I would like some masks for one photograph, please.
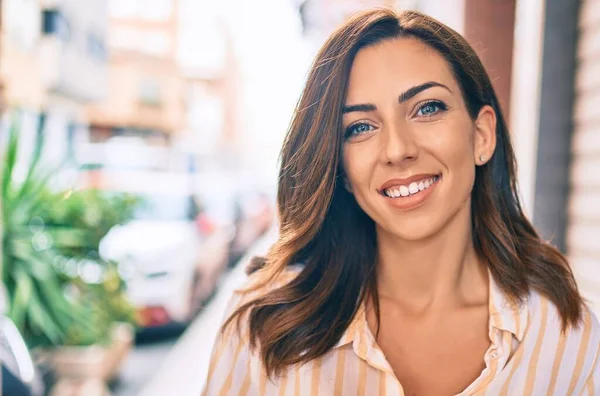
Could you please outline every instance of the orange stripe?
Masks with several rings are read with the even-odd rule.
[[[249,363],[248,365],[244,379],[240,390],[239,393],[240,396],[246,395],[248,393],[250,386],[250,376],[251,372],[250,365]]]
[[[521,347],[513,357],[513,365],[510,374],[505,383],[502,389],[500,394],[506,396],[508,395],[508,391],[512,378],[516,371],[519,366],[521,360],[522,360],[524,349],[524,347]]]
[[[547,395],[554,395],[561,363],[563,358],[566,346],[567,337],[565,333],[561,332],[559,341],[554,361],[550,377],[550,384],[548,390]]]
[[[500,393],[502,395],[507,396],[510,383],[523,357],[525,347],[523,343],[518,348],[511,361],[512,366],[510,374],[505,383]],[[525,330],[526,334],[529,326],[529,322]]]
[[[265,395],[266,391],[267,381],[267,375],[265,371],[264,366],[262,362],[258,362],[261,374],[261,375],[259,379],[259,389],[260,395]]]
[[[295,379],[294,394],[296,396],[300,396],[300,366],[298,366],[298,370],[297,368],[295,375]]]
[[[288,373],[285,373],[283,378],[282,378],[280,383],[279,386],[279,396],[285,396],[286,392],[287,385],[288,379]]]
[[[595,357],[592,365],[592,369],[586,382],[586,388],[588,395],[593,396],[594,396],[594,390],[595,386],[594,381],[595,368],[597,367],[600,354],[600,350],[598,350]]]
[[[379,396],[386,396],[387,391],[386,384],[386,375],[385,371],[381,370],[380,372],[379,379]]]
[[[499,367],[498,363],[498,359],[491,359],[491,365],[488,376],[486,378],[475,390],[475,393],[479,392],[482,389],[489,385],[490,382],[494,379],[497,374],[498,368]],[[509,338],[509,343],[512,336],[509,332],[503,332],[500,341],[502,345],[506,345],[505,338]],[[504,325],[500,316],[497,320],[497,324],[498,328],[493,329],[496,331],[502,331],[498,329]],[[492,335],[494,338],[495,336],[493,333]]]
[[[587,387],[586,385],[588,395],[590,396],[594,396],[594,385],[593,376],[592,374],[587,382]]]
[[[232,386],[233,382],[233,375],[243,344],[239,343],[234,353],[234,356],[232,360],[231,368],[226,378],[219,394],[221,396],[225,396],[230,390]]]
[[[342,395],[342,393],[344,378],[345,361],[346,355],[346,349],[342,348],[337,352],[338,354],[336,369],[334,389],[333,395]]]
[[[365,396],[366,394],[366,390],[367,368],[367,363],[361,359],[359,359],[358,364],[359,364],[358,381],[358,396]]]
[[[208,381],[206,382],[210,382],[211,379],[217,364],[221,357],[225,349],[226,344],[221,334],[218,336],[217,345],[217,349],[213,352],[213,356],[210,363],[208,372],[207,377]]]
[[[491,366],[487,376],[474,390],[474,394],[478,394],[480,391],[485,389],[491,382],[495,377],[497,373],[498,367],[498,359],[491,359]],[[504,344],[504,340],[500,341]]]
[[[515,317],[515,321],[516,333],[518,337],[520,337],[521,321],[521,313],[518,311],[517,310]]]
[[[586,319],[588,320],[583,323],[585,323],[585,327],[580,346],[578,353],[578,356],[576,364],[570,384],[567,394],[574,394],[574,390],[581,375],[582,370],[590,339],[591,333],[591,326],[592,328],[590,317],[591,319],[591,314],[589,311]]]
[[[542,346],[543,339],[545,334],[545,330],[547,326],[548,306],[548,301],[544,297],[541,303],[541,323],[537,338],[536,343],[532,352],[531,358],[529,362],[529,367],[526,379],[524,395],[528,395],[533,394],[533,390],[535,383],[536,374]]]
[[[321,366],[322,362],[320,358],[313,362],[312,378],[311,389],[311,396],[318,396],[319,392],[320,382],[320,376],[322,367]]]

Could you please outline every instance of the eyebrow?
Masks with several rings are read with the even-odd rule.
[[[399,96],[399,103],[403,103],[413,98],[413,97],[426,90],[435,87],[440,87],[452,92],[446,85],[434,81],[430,81],[425,83],[417,85],[408,89]],[[343,106],[342,114],[353,112],[367,112],[376,110],[377,108],[374,104],[366,103],[367,104],[362,104]]]

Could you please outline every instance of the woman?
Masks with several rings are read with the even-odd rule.
[[[281,235],[243,293],[237,294],[213,354],[205,394],[212,395],[584,395],[600,395],[599,328],[598,321],[583,302],[566,259],[554,248],[541,239],[523,213],[517,195],[514,155],[497,97],[477,55],[459,34],[421,13],[374,10],[357,15],[333,34],[316,57],[282,150],[278,197]]]

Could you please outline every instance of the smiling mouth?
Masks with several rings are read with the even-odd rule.
[[[417,195],[426,190],[435,184],[441,179],[441,175],[437,175],[422,180],[413,182],[408,185],[401,185],[393,186],[382,191],[381,190],[381,194],[389,198],[404,198],[413,196]]]

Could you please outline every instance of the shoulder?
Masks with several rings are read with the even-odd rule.
[[[542,326],[546,327],[546,331],[558,331],[561,327],[561,316],[555,304],[547,297],[535,291],[530,294],[528,305],[529,313],[530,318],[535,322],[543,321]],[[600,346],[600,323],[596,314],[586,302],[582,307],[582,315],[581,320],[578,326],[569,327],[563,335],[567,337],[582,337],[589,340],[591,346]]]
[[[561,359],[560,371],[567,371],[572,375],[579,376],[583,380],[590,377],[600,369],[600,364],[598,360],[600,353],[600,323],[595,313],[587,304],[583,305],[582,317],[579,325],[568,327],[563,333],[561,317],[555,304],[546,297],[536,292],[530,294],[529,311],[528,337],[546,351],[551,352],[548,357],[554,356],[549,363],[560,357]]]
[[[228,302],[225,312],[225,320],[229,321],[227,326],[218,334],[212,353],[203,395],[224,394],[237,394],[241,392],[240,388],[244,382],[250,378],[262,378],[262,372],[259,368],[261,364],[259,355],[255,349],[251,348],[248,329],[248,309],[238,316],[232,317],[235,312],[246,304],[293,280],[301,270],[302,266],[291,266],[281,271],[269,273],[268,268],[260,269],[246,278],[241,287],[234,291]]]

